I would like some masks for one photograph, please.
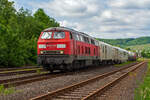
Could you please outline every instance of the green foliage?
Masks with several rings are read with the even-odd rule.
[[[149,66],[148,71],[143,83],[141,84],[139,88],[135,90],[135,100],[150,100],[150,63],[149,61],[148,66]]]
[[[149,58],[150,58],[150,49],[146,49],[148,50],[143,50],[141,53],[142,57]]]
[[[120,64],[116,64],[113,66],[117,67],[120,67],[133,63],[137,61],[128,61]]]
[[[46,14],[43,9],[39,9],[35,12],[33,16],[32,17],[31,11],[27,10],[25,10],[22,8],[18,11],[17,12],[13,6],[13,2],[11,2],[7,0],[0,0],[0,65],[3,66],[10,66],[12,67],[26,65],[30,64],[34,64],[36,63],[37,47],[37,41],[41,31],[46,28],[51,27],[55,27],[59,26],[59,22],[58,24],[55,20],[47,15]]]
[[[4,88],[4,85],[0,85],[0,95],[3,94],[1,95],[6,95],[14,93],[15,91],[14,87],[8,88]]]
[[[125,47],[135,45],[147,44],[150,43],[150,37],[142,37],[138,38],[134,38],[120,39],[97,39],[107,43],[109,43],[109,44],[121,47]]]
[[[37,69],[36,72],[37,74],[41,74],[41,70],[39,69]]]

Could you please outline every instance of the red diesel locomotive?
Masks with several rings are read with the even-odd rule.
[[[46,69],[50,71],[57,70],[71,70],[81,68],[85,66],[92,65],[92,64],[96,65],[99,64],[99,58],[100,54],[99,51],[100,47],[98,45],[98,41],[95,39],[84,33],[76,31],[75,30],[64,27],[55,27],[53,28],[49,28],[42,31],[38,41],[38,64],[43,66]]]

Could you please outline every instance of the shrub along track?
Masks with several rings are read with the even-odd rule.
[[[61,99],[62,100],[67,99],[72,100],[76,99],[83,100],[89,100],[87,99],[93,100],[93,97],[104,92],[107,89],[113,85],[114,85],[119,82],[119,81],[125,77],[131,72],[135,70],[139,67],[143,65],[146,62],[141,62],[143,63],[140,63],[136,65],[123,68],[122,68],[118,70],[106,73],[95,77],[81,82],[76,84],[59,89],[55,91],[50,92],[47,94],[36,97],[31,99],[32,100],[57,100]]]

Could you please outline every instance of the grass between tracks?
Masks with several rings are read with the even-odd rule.
[[[135,91],[135,95],[134,100],[150,100],[150,60],[149,58],[148,65],[148,70],[144,79],[143,83],[141,85],[140,83],[139,89],[138,87]]]
[[[137,61],[128,61],[120,64],[116,64],[113,66],[119,67],[124,66],[135,62]]]
[[[4,85],[0,85],[0,95],[6,95],[14,93],[15,91],[14,87],[9,88],[5,88]]]
[[[4,71],[0,72],[1,73],[5,73],[16,72],[23,71],[27,71],[38,70],[38,69],[41,70],[43,68],[33,68],[29,69],[20,69],[16,70]]]

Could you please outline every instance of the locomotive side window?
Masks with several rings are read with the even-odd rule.
[[[77,34],[76,33],[77,40],[80,41],[79,35]]]
[[[91,44],[94,44],[95,46],[95,42],[92,38],[91,40]]]
[[[75,33],[73,33],[73,38],[76,40],[78,40],[77,34]]]
[[[50,39],[52,36],[52,32],[44,32],[41,37],[41,39]]]
[[[82,54],[84,54],[84,49],[82,45]]]
[[[73,39],[72,33],[70,31],[70,39]]]
[[[80,35],[80,38],[82,42],[84,42],[83,37],[84,36]]]
[[[90,46],[89,49],[89,55],[91,53],[90,50]]]
[[[87,38],[87,43],[90,43],[88,36]]]
[[[89,43],[90,43],[89,40],[89,38],[84,36],[83,35],[84,42]]]
[[[87,47],[85,47],[85,54],[87,54],[88,50],[87,51]]]
[[[65,38],[65,32],[54,32],[54,34],[53,38],[56,39],[61,39]]]
[[[78,54],[80,54],[80,46],[78,46]]]

